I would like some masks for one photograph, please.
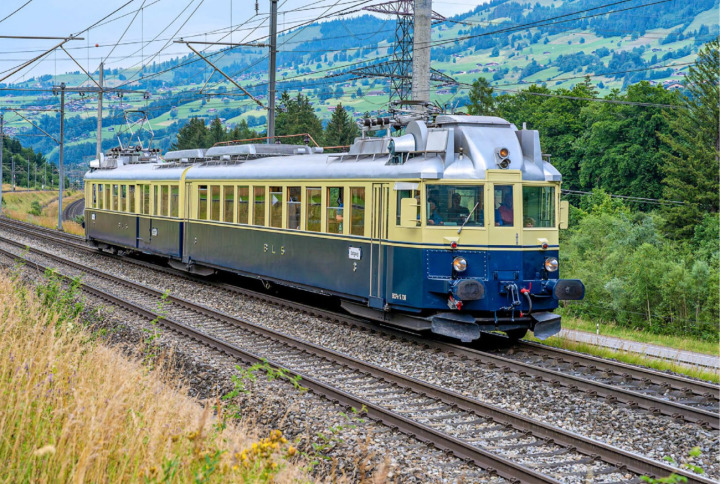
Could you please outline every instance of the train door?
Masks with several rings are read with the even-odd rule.
[[[370,307],[380,309],[384,307],[385,303],[384,297],[385,291],[386,257],[386,249],[383,241],[387,238],[389,184],[374,183],[372,186],[372,199],[370,223],[370,260],[369,303]]]

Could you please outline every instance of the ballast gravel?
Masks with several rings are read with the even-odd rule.
[[[267,432],[278,428],[298,449],[303,463],[310,469],[314,478],[321,482],[348,482],[469,483],[505,484],[506,480],[408,436],[316,395],[298,390],[283,380],[268,380],[259,372],[257,379],[244,382],[248,393],[239,395],[238,400],[244,422]],[[169,351],[191,395],[205,405],[211,405],[234,388],[232,377],[237,374],[234,366],[243,363],[170,331],[160,331],[157,343],[163,351]],[[137,348],[147,337],[146,329],[154,329],[147,321],[128,311],[111,306],[91,296],[86,296],[83,319],[91,325],[91,329],[105,334],[105,341],[130,355],[136,355]],[[23,276],[28,283],[43,284],[44,280],[37,272],[27,270]],[[12,261],[0,255],[0,264],[11,267]]]
[[[431,383],[437,384],[474,398],[595,439],[661,461],[668,455],[678,462],[686,461],[692,447],[699,447],[703,455],[691,461],[704,469],[707,477],[720,479],[720,464],[715,457],[720,453],[720,441],[718,432],[663,416],[655,415],[564,388],[556,388],[548,383],[537,381],[532,376],[522,376],[484,367],[479,363],[426,349],[422,346],[324,320],[299,312],[273,306],[257,300],[179,277],[149,270],[99,255],[89,254],[7,233],[13,238],[22,238],[23,242],[87,265],[100,268],[152,287],[249,321]]]

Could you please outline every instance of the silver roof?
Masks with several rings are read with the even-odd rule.
[[[503,147],[509,151],[504,168],[522,171],[523,180],[544,181],[561,181],[560,173],[550,164],[542,159],[538,131],[517,130],[514,125],[498,117],[444,115],[437,118],[438,127],[429,128],[421,121],[413,121],[407,127],[405,136],[393,139],[400,148],[394,157],[389,153],[391,138],[358,139],[347,154],[294,154],[296,149],[305,147],[295,146],[283,156],[250,157],[236,161],[197,163],[184,167],[168,164],[124,165],[112,170],[89,171],[86,180],[178,180],[187,168],[186,180],[239,179],[434,179],[482,180],[486,178],[486,170],[502,168],[503,159],[499,153]],[[225,155],[258,154],[262,147],[278,150],[278,145],[235,145],[208,149],[205,155],[206,159]]]

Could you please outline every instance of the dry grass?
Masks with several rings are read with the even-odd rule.
[[[236,427],[231,423],[226,427],[212,414],[187,396],[184,389],[171,382],[167,368],[159,362],[153,371],[138,361],[130,361],[114,350],[99,343],[79,325],[73,314],[73,304],[57,283],[49,283],[40,295],[0,271],[0,435],[0,482],[219,482],[224,481],[259,482],[287,482],[307,479],[287,457],[295,452],[276,430],[264,440],[250,430]]]
[[[58,192],[45,191],[31,192],[7,192],[3,191],[3,198],[4,204],[3,211],[6,216],[13,219],[27,222],[49,228],[57,228],[58,204]],[[69,233],[83,236],[85,232],[81,225],[73,221],[63,221],[63,230]],[[63,198],[63,205],[65,208],[68,204],[84,197],[84,193],[81,191],[70,192],[69,190]],[[43,208],[40,216],[34,215],[30,213],[33,201],[37,201]]]

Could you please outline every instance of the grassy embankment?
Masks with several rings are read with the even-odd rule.
[[[45,227],[52,228],[57,228],[58,204],[58,192],[52,191],[10,191],[11,186],[3,184],[3,213],[10,218],[31,223]],[[81,225],[73,221],[63,221],[63,231],[78,235],[84,235],[84,230]],[[67,190],[63,198],[63,206],[66,207],[71,203],[84,197],[84,193],[80,191],[73,191]],[[32,202],[37,202],[41,209],[38,216]]]
[[[212,415],[209,405],[204,409],[170,378],[170,373],[159,361],[152,369],[141,361],[130,361],[114,349],[105,346],[79,324],[77,314],[82,307],[73,302],[72,292],[64,290],[52,279],[38,291],[9,278],[6,271],[0,271],[0,409],[0,463],[0,482],[271,482],[307,481],[301,470],[288,459],[296,452],[276,430],[262,440],[253,429],[242,428]]]
[[[529,335],[528,340],[555,347],[588,354],[604,358],[614,359],[625,363],[643,366],[662,371],[670,371],[720,384],[720,373],[708,368],[697,367],[677,361],[661,359],[631,352],[615,350],[576,341],[570,338],[554,337],[541,341]],[[641,343],[668,347],[670,349],[690,351],[718,356],[718,349],[713,343],[675,336],[650,334],[642,331],[634,331],[614,325],[604,324],[600,330],[600,335],[620,338]],[[596,333],[595,323],[574,318],[563,318],[563,328]]]

